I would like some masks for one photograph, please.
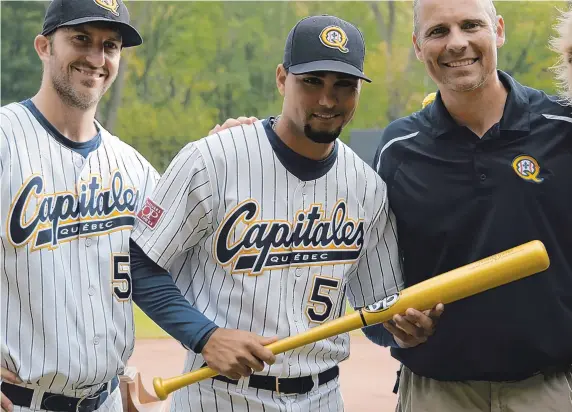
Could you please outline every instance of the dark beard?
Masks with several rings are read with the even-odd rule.
[[[72,88],[68,79],[65,80],[57,76],[53,76],[52,81],[54,88],[56,92],[65,104],[70,107],[79,109],[84,111],[89,109],[98,103],[99,98],[94,99],[77,92]]]
[[[334,131],[330,132],[325,132],[317,131],[313,130],[309,124],[304,125],[304,132],[306,136],[311,140],[317,143],[328,144],[334,142],[338,138],[342,131],[342,127],[340,127]]]

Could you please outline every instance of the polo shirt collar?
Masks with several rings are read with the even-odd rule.
[[[500,121],[500,130],[528,132],[530,129],[529,104],[529,99],[525,88],[513,78],[503,71],[497,70],[498,75],[501,81],[507,90],[508,94],[504,109],[503,115]],[[439,137],[444,135],[453,130],[461,127],[452,117],[445,107],[442,100],[440,91],[437,95],[433,103],[428,106],[428,115],[431,121],[433,132],[435,137]]]

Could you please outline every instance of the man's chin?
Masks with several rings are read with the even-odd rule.
[[[336,129],[332,130],[327,130],[329,129],[323,130],[313,128],[309,125],[306,125],[304,129],[305,135],[311,140],[317,143],[321,143],[326,144],[331,143],[337,139],[341,133],[341,128]]]

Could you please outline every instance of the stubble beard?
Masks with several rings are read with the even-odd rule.
[[[67,106],[85,111],[90,109],[97,105],[102,97],[109,88],[115,79],[114,78],[107,82],[99,92],[94,94],[81,92],[75,89],[72,83],[71,64],[68,68],[69,72],[62,69],[58,72],[51,71],[51,81],[54,89],[60,98]],[[82,80],[81,84],[86,87],[90,88],[94,86],[95,80]],[[57,57],[52,49],[52,67],[59,67]]]

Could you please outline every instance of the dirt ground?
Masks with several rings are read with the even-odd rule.
[[[371,343],[362,335],[351,335],[351,357],[340,364],[341,374],[341,385],[346,412],[394,412],[396,403],[396,395],[392,394],[398,364],[390,355],[388,349],[379,347]],[[170,377],[180,373],[184,364],[185,351],[183,347],[172,339],[138,339],[135,346],[135,350],[128,366],[134,366],[141,372],[143,384],[148,391],[153,394],[152,379],[157,376]]]

